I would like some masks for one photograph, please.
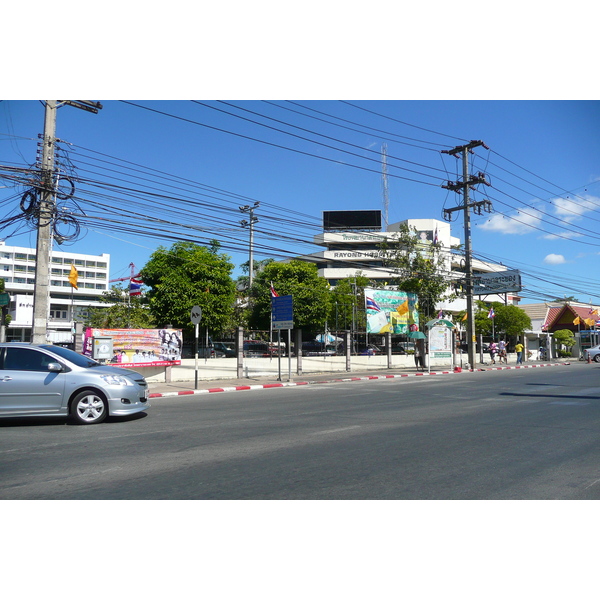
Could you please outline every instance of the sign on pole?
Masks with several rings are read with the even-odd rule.
[[[284,295],[286,296],[272,297],[272,325],[274,330],[289,329],[294,329],[293,316],[293,299],[292,295]]]
[[[196,305],[191,310],[190,317],[192,322],[195,326],[195,390],[198,386],[198,348],[199,326],[200,320],[201,322],[202,311],[200,307]]]

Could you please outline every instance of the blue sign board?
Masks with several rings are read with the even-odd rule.
[[[294,329],[293,318],[293,304],[292,295],[286,295],[284,296],[274,297],[271,299],[272,309],[272,321],[273,329]]]

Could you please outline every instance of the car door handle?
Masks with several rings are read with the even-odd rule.
[[[12,379],[12,377],[8,376],[6,376],[1,379],[0,380],[1,381],[11,381]]]

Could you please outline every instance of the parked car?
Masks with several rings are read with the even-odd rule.
[[[221,355],[225,357],[236,357],[235,344],[232,342],[214,342],[213,345],[216,355]]]
[[[302,356],[332,356],[336,355],[336,349],[334,345],[326,344],[322,342],[314,341],[308,341],[302,343]]]
[[[596,362],[600,362],[600,345],[597,345],[590,348],[585,351],[585,357],[587,361],[588,357]]]
[[[374,344],[366,344],[368,345],[358,346],[358,355],[377,355],[382,353],[382,349]]]
[[[59,417],[72,417],[78,424],[96,424],[105,420],[107,416],[124,416],[147,410],[149,406],[148,399],[149,388],[143,376],[132,370],[104,365],[90,358],[63,347],[51,345],[38,345],[11,342],[0,344],[0,417],[54,416]]]
[[[271,356],[268,342],[257,340],[245,340],[243,343],[243,352],[245,357],[267,357]]]

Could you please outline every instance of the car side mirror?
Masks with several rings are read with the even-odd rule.
[[[60,372],[64,369],[63,368],[61,364],[57,362],[50,362],[47,367],[48,371],[53,372]]]

